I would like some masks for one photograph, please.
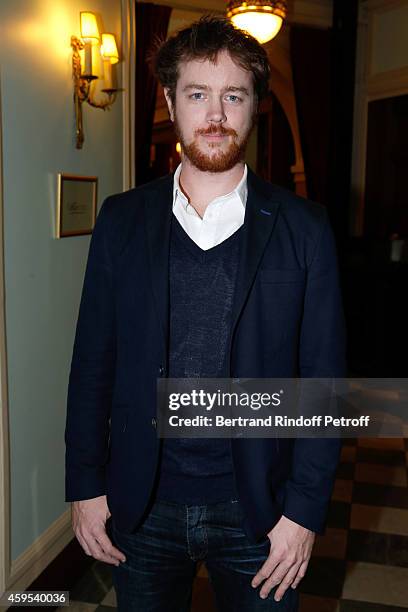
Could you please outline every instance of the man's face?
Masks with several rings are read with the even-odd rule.
[[[166,89],[165,93],[171,118],[175,124],[175,128],[181,144],[183,153],[195,167],[202,171],[211,172],[224,172],[232,168],[243,159],[247,142],[254,122],[256,103],[252,74],[235,64],[228,52],[223,51],[219,53],[215,64],[207,60],[193,60],[182,62],[179,67],[179,78],[177,83],[175,106],[173,106]]]

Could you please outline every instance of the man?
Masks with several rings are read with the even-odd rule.
[[[106,200],[99,214],[91,241],[73,355],[69,386],[67,428],[67,500],[72,503],[74,531],[86,553],[113,565],[119,611],[189,611],[192,585],[198,560],[205,560],[220,611],[297,610],[297,586],[305,573],[316,533],[322,533],[339,453],[339,441],[327,439],[158,440],[156,433],[156,377],[328,377],[344,375],[344,333],[334,245],[325,209],[257,178],[243,161],[246,144],[255,120],[259,98],[268,90],[269,66],[264,48],[225,19],[206,17],[164,42],[157,52],[155,65],[182,148],[182,162],[175,174]]]

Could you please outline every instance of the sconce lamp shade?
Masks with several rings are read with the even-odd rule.
[[[109,33],[102,33],[102,39],[101,54],[104,60],[110,60],[111,64],[115,64],[119,62],[119,55],[116,43],[115,36]]]
[[[249,2],[238,0],[231,0],[228,7],[227,15],[235,26],[240,29],[244,30],[257,39],[260,44],[263,44],[274,38],[278,33],[286,16],[286,3],[279,0],[254,0]]]
[[[81,37],[85,43],[97,44],[100,40],[100,36],[96,18],[95,14],[91,12],[81,12],[80,15],[81,33]]]

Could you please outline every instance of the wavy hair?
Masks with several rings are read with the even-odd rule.
[[[237,65],[252,73],[254,89],[258,101],[267,94],[270,74],[270,67],[266,51],[256,39],[244,31],[237,28],[227,18],[209,15],[205,15],[198,21],[174,34],[165,41],[157,41],[149,59],[155,74],[162,86],[168,89],[170,98],[174,106],[177,82],[179,77],[179,67],[181,62],[197,59],[209,60],[215,63],[219,52],[227,50]]]

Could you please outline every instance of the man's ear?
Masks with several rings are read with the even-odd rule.
[[[174,111],[173,104],[171,98],[169,94],[169,88],[164,88],[164,93],[167,104],[170,117],[171,121],[174,121]]]

